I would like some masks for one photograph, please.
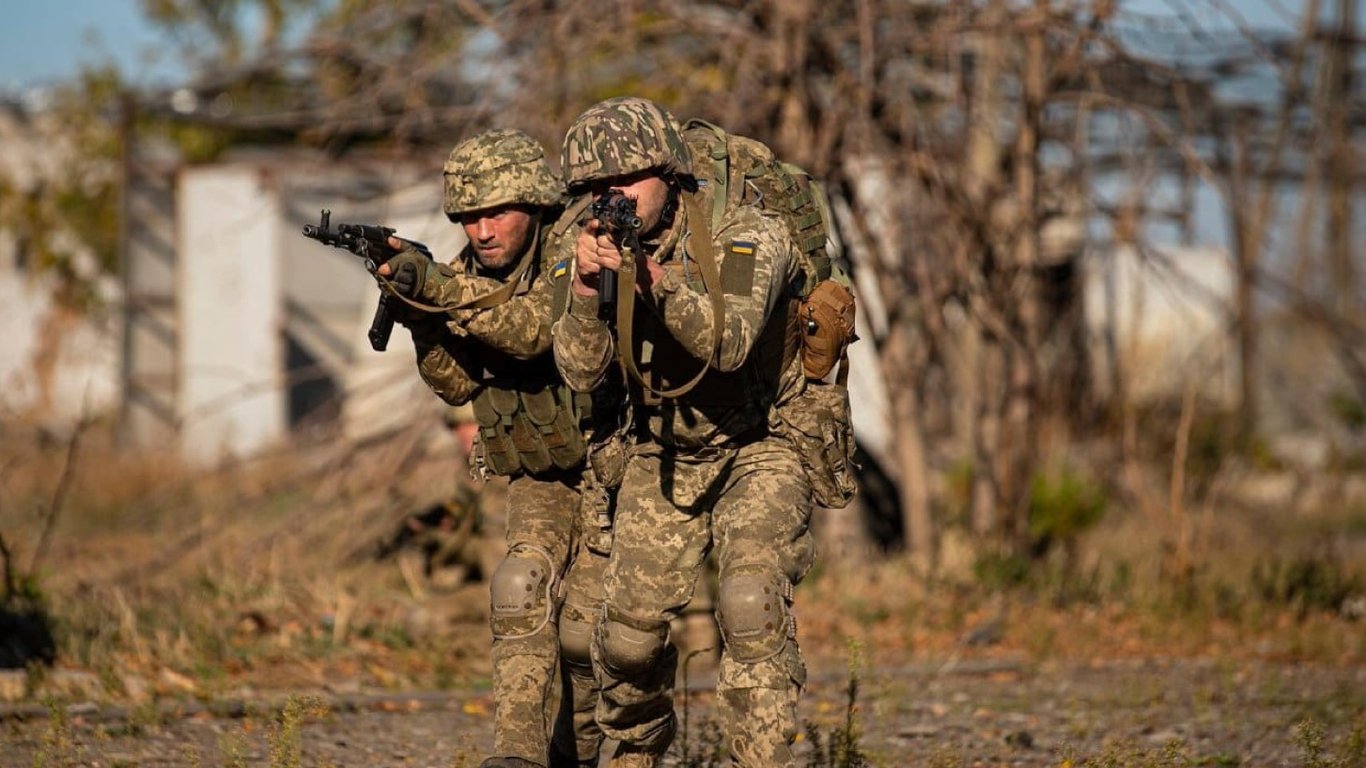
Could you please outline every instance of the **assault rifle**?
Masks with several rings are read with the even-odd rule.
[[[591,216],[597,219],[618,244],[628,244],[634,251],[639,252],[639,231],[643,222],[636,212],[636,201],[617,190],[611,190],[597,197],[591,205]],[[599,280],[599,317],[610,321],[615,315],[618,275],[610,270],[606,270]]]
[[[373,276],[380,265],[400,252],[388,244],[388,239],[395,233],[395,229],[378,225],[340,223],[333,230],[330,223],[331,210],[322,209],[319,225],[304,225],[302,232],[304,236],[330,246],[347,250],[363,259],[366,268]],[[373,349],[377,351],[385,351],[394,323],[393,303],[398,299],[384,292],[380,297],[367,335]],[[433,256],[425,245],[412,241],[404,241],[431,260]]]

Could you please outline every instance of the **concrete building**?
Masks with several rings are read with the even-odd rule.
[[[124,357],[124,425],[133,443],[147,445],[172,438],[191,463],[207,464],[260,451],[301,430],[339,428],[351,439],[397,427],[438,405],[417,377],[406,330],[397,326],[388,352],[372,351],[366,333],[379,292],[357,256],[303,238],[303,224],[317,224],[321,208],[331,209],[333,222],[380,224],[395,228],[399,235],[426,243],[440,259],[449,260],[463,243],[463,235],[441,213],[440,171],[412,166],[398,167],[371,161],[350,161],[343,170],[321,157],[270,155],[237,157],[216,165],[178,169],[169,175],[140,168],[130,203],[125,283],[128,287]]]

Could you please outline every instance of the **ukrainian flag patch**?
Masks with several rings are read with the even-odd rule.
[[[756,245],[753,241],[732,240],[729,245],[727,254],[720,266],[722,293],[740,296],[747,296],[752,292]]]
[[[553,278],[560,278],[569,272],[569,259],[565,259],[553,265],[551,272]]]
[[[752,256],[755,251],[755,243],[748,241],[736,240],[732,240],[730,244],[730,252],[737,255]]]

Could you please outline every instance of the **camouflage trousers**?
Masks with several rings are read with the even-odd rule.
[[[595,766],[604,735],[596,720],[596,710],[599,689],[591,658],[591,641],[604,601],[603,583],[608,563],[607,548],[595,539],[596,521],[586,520],[582,529],[587,535],[580,538],[564,584],[560,620],[562,689],[572,705],[560,707],[552,738],[553,764],[567,766]],[[573,755],[577,763],[568,760]]]
[[[601,688],[596,720],[606,735],[640,751],[662,755],[674,736],[673,692],[678,656],[668,637],[669,623],[690,600],[706,555],[714,545],[719,576],[717,611],[724,641],[717,696],[735,766],[796,767],[790,746],[797,734],[796,702],[805,678],[791,607],[792,587],[806,575],[815,557],[810,530],[810,491],[798,457],[788,444],[770,437],[711,459],[690,459],[648,451],[632,454],[618,496],[610,554],[603,583],[603,605],[592,643],[594,669]]]
[[[550,739],[549,705],[552,700],[552,685],[568,681],[556,672],[559,659],[557,623],[558,597],[573,545],[575,521],[579,514],[582,474],[569,472],[539,477],[519,476],[509,481],[507,503],[506,556],[491,580],[491,626],[493,633],[494,755],[506,757],[518,757],[542,765],[547,764]],[[586,706],[575,702],[575,691],[562,687],[560,701],[561,712]],[[586,707],[592,708],[591,688],[578,695],[590,697]],[[551,762],[554,766],[576,766],[577,762]]]

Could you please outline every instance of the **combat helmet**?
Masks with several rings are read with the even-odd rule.
[[[520,130],[493,129],[463,141],[452,150],[444,167],[444,212],[453,220],[463,213],[511,204],[554,206],[563,203],[563,187],[546,162],[542,145]]]
[[[566,134],[561,156],[561,167],[566,185],[572,192],[595,180],[629,175],[644,171],[656,170],[665,174],[691,175],[690,157],[675,117],[653,102],[639,97],[619,97],[596,103],[579,116]]]

